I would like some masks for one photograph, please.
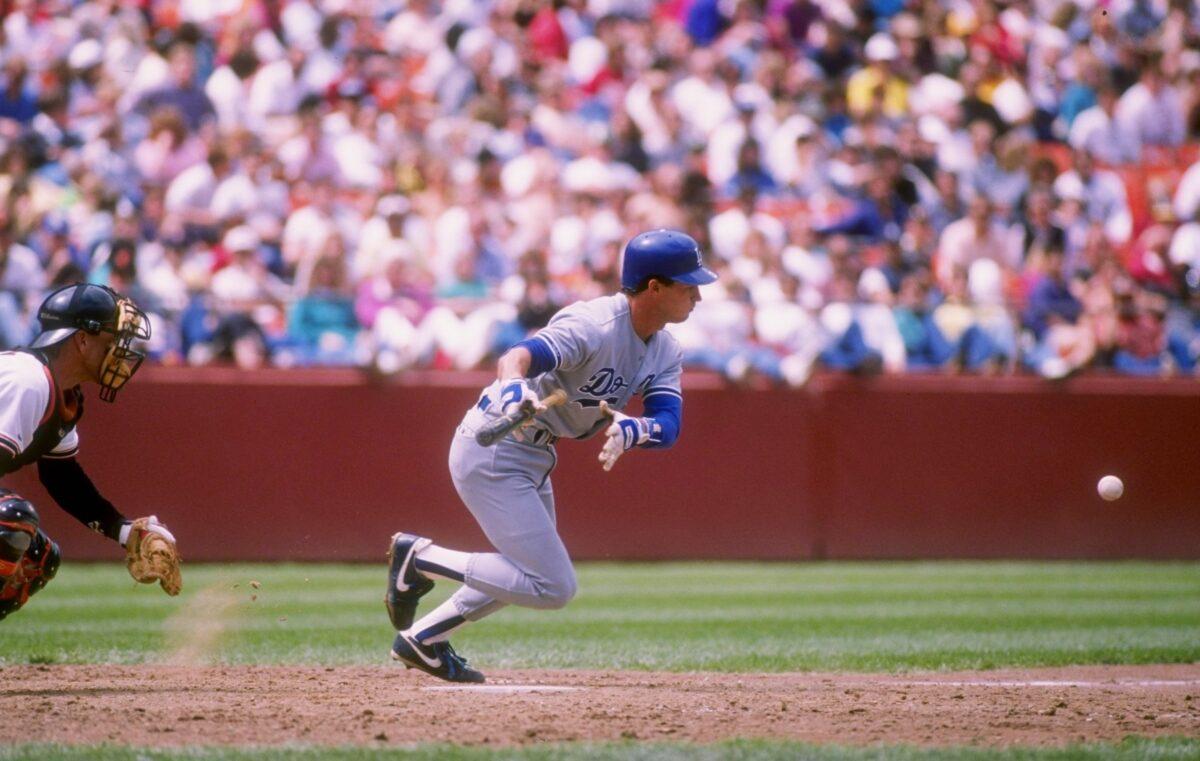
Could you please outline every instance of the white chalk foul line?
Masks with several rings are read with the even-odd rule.
[[[438,685],[422,688],[426,691],[456,691],[505,694],[520,693],[551,692],[568,692],[580,690],[580,687],[564,686],[532,685]]]
[[[1126,686],[1139,687],[1200,685],[1200,680],[1139,680],[1118,679],[1106,681],[1053,680],[1011,680],[1007,681],[989,680],[945,681],[907,681],[899,684],[909,686],[991,687],[1119,687]]]

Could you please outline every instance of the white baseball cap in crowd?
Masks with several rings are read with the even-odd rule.
[[[891,295],[891,289],[886,277],[880,269],[873,267],[868,267],[862,271],[857,286],[857,290],[860,298],[869,301],[885,295]]]
[[[891,35],[884,32],[878,32],[870,37],[865,45],[864,52],[867,60],[874,62],[895,60],[899,54],[899,48]]]
[[[223,239],[223,246],[228,252],[251,251],[256,250],[260,243],[259,235],[249,225],[240,225],[228,230]]]
[[[68,56],[68,63],[71,68],[80,71],[88,69],[100,63],[103,59],[103,49],[100,43],[94,39],[88,38],[80,41],[73,46]]]
[[[406,197],[396,194],[391,194],[381,197],[378,201],[376,207],[377,214],[383,217],[395,215],[406,215],[411,209],[411,203]]]

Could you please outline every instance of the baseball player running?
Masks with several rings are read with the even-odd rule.
[[[144,356],[130,348],[132,341],[149,339],[149,326],[144,314],[128,299],[105,287],[88,283],[65,286],[48,295],[37,313],[42,329],[29,349],[0,353],[0,477],[36,462],[41,482],[57,503],[79,521],[127,547],[131,575],[140,581],[159,580],[168,594],[177,594],[180,582],[174,536],[153,517],[130,521],[101,496],[75,458],[79,443],[76,427],[83,410],[82,382],[97,383],[101,398],[109,403],[140,366]],[[60,561],[59,547],[39,527],[39,517],[33,505],[10,490],[0,488],[0,620],[19,609],[54,577]],[[154,549],[161,557],[153,563],[163,567],[147,578],[142,555]]]
[[[716,275],[704,267],[697,241],[677,231],[657,230],[636,235],[625,248],[620,293],[570,305],[556,314],[544,330],[511,348],[498,362],[497,378],[464,417],[450,445],[449,464],[455,488],[497,552],[469,553],[442,547],[430,539],[399,532],[391,538],[386,604],[396,634],[391,655],[409,666],[452,682],[483,682],[485,677],[451,649],[449,635],[509,604],[546,609],[562,608],[575,596],[577,581],[568,552],[557,532],[550,474],[556,462],[555,442],[561,438],[586,439],[603,430],[605,438],[599,459],[606,471],[631,447],[666,448],[679,436],[682,412],[680,347],[662,327],[686,320],[700,298],[699,285],[716,281]],[[490,448],[477,443],[474,435],[485,423],[528,406],[538,414]],[[413,623],[419,599],[433,588],[435,579],[450,579],[463,585],[446,601]],[[636,393],[644,399],[644,417],[630,417],[620,411]],[[541,400],[561,388],[568,396],[561,406],[548,407]]]

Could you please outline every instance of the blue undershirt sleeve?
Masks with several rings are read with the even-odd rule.
[[[519,342],[515,346],[524,348],[531,353],[532,360],[530,366],[525,375],[531,378],[557,368],[556,367],[556,357],[550,347],[544,340],[534,337]]]
[[[676,393],[654,393],[644,398],[644,415],[652,421],[652,431],[650,439],[640,446],[646,448],[670,448],[678,438],[681,429],[682,407],[682,399]]]

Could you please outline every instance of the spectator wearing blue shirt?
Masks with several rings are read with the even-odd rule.
[[[1058,114],[1062,121],[1063,127],[1061,136],[1065,138],[1076,117],[1084,111],[1097,105],[1098,101],[1097,93],[1099,85],[1104,75],[1104,68],[1098,61],[1094,61],[1095,65],[1082,68],[1077,79],[1068,84],[1063,93],[1060,100]]]
[[[353,364],[355,341],[359,328],[354,309],[354,300],[345,285],[345,266],[339,258],[323,257],[314,264],[309,292],[296,301],[291,311],[288,326],[288,338],[294,343],[302,362],[309,364],[330,365]]]
[[[907,277],[900,283],[897,303],[893,310],[898,329],[904,341],[906,353],[906,367],[911,370],[935,370],[946,366],[955,354],[955,347],[945,337],[934,320],[929,305],[928,290],[921,277]]]
[[[1023,320],[1025,327],[1031,332],[1034,343],[1026,355],[1026,362],[1041,375],[1052,379],[1061,378],[1078,369],[1091,360],[1095,347],[1095,342],[1088,327],[1079,324],[1083,309],[1082,303],[1072,292],[1064,271],[1064,253],[1060,247],[1050,247],[1044,253],[1043,274],[1034,284],[1029,294]]]
[[[1118,26],[1122,32],[1140,42],[1157,32],[1163,21],[1163,17],[1149,0],[1134,0],[1131,6],[1121,16],[1118,21]]]
[[[863,238],[871,242],[878,242],[882,240],[898,240],[903,230],[908,214],[908,208],[894,191],[888,178],[881,173],[875,173],[866,183],[865,194],[857,200],[848,212],[831,223],[815,229],[818,234],[844,234]]]
[[[27,126],[38,113],[38,103],[36,93],[28,82],[28,68],[26,62],[21,57],[12,57],[3,66],[3,82],[0,86],[0,119],[10,119]]]
[[[1063,269],[1064,256],[1061,247],[1052,246],[1047,248],[1044,254],[1044,273],[1035,283],[1030,291],[1024,317],[1024,325],[1030,329],[1038,340],[1043,339],[1051,325],[1058,323],[1074,324],[1082,313],[1082,304],[1071,291],[1069,283],[1065,277]]]
[[[197,65],[194,48],[184,43],[176,43],[171,49],[168,59],[171,77],[170,83],[145,95],[138,104],[137,109],[141,114],[148,114],[164,106],[172,106],[181,113],[189,131],[196,132],[203,124],[216,118],[216,113],[212,102],[202,88],[196,84],[195,77]]]
[[[778,185],[770,173],[765,170],[761,162],[760,149],[757,141],[751,138],[743,142],[738,153],[737,170],[727,183],[724,194],[728,197],[739,197],[745,191],[751,191],[757,196],[773,196],[778,190]]]
[[[1166,323],[1168,349],[1177,369],[1184,374],[1195,374],[1200,367],[1200,276],[1193,271],[1188,274],[1185,286],[1187,294],[1187,301],[1169,312]]]
[[[695,0],[687,12],[684,24],[685,30],[697,46],[706,46],[714,42],[720,35],[729,22],[720,11],[720,0]]]

